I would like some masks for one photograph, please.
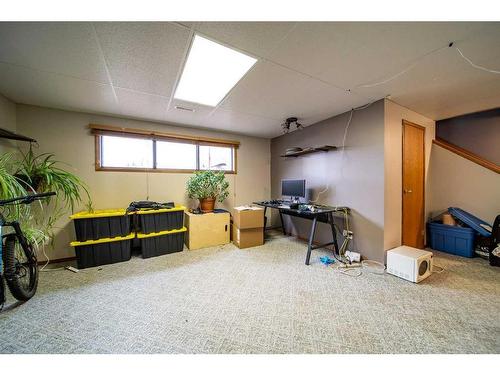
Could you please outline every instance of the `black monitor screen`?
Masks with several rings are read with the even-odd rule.
[[[299,197],[305,197],[305,180],[282,180],[282,196]]]

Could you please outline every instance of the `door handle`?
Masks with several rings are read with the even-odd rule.
[[[402,191],[406,194],[412,193],[412,190],[410,189],[405,189]]]

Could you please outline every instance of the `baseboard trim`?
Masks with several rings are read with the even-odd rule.
[[[72,257],[61,258],[55,259],[51,259],[49,260],[49,264],[53,264],[65,262],[77,260],[76,256],[74,256]],[[47,263],[47,261],[40,261],[40,260],[36,263],[39,265],[43,265]]]
[[[299,240],[308,244],[309,239],[292,233],[290,232],[286,232],[286,236],[289,236]],[[267,227],[266,230],[277,230],[281,233],[283,233],[281,227]],[[331,245],[324,248],[330,250],[332,251],[334,250],[332,246]],[[322,243],[318,241],[313,241],[313,245],[318,245]]]

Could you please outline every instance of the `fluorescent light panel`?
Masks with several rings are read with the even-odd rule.
[[[195,35],[182,75],[174,96],[177,99],[215,107],[258,60],[232,49],[219,44],[197,35]]]

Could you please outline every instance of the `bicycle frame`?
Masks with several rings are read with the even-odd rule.
[[[3,275],[3,237],[4,239],[3,232],[3,228],[6,224],[5,220],[2,214],[0,212],[0,279]]]
[[[3,258],[3,239],[9,234],[3,234],[3,227],[10,227],[14,229],[14,232],[17,236],[22,245],[25,245],[26,240],[22,232],[19,222],[16,221],[12,222],[6,222],[4,217],[0,212],[0,276],[4,275]]]
[[[3,246],[5,237],[12,233],[3,234],[3,229],[6,227],[10,227],[14,229],[14,232],[23,246],[27,245],[26,240],[22,232],[19,222],[16,221],[12,222],[7,222],[2,214],[0,212],[0,312],[5,302],[5,278],[11,277],[12,275],[6,273],[4,268],[3,259]]]
[[[12,287],[10,283],[16,281],[14,278],[16,277],[18,265],[14,265],[14,270],[11,265],[6,271],[5,267],[3,254],[4,248],[4,238],[13,234],[17,237],[17,241],[21,246],[26,256],[29,257],[28,262],[36,268],[36,255],[30,247],[26,238],[22,231],[20,223],[17,221],[7,222],[1,211],[0,213],[0,311],[5,301],[5,279],[9,284],[9,288]],[[30,204],[37,200],[56,195],[56,192],[47,192],[45,193],[37,194],[0,200],[0,207],[11,204]],[[32,297],[36,290],[38,274],[35,271],[35,283],[30,295],[25,298],[21,293],[16,299],[25,301]],[[3,234],[3,227],[10,227],[14,229],[14,233]]]
[[[5,224],[5,220],[2,214],[0,212],[0,311],[3,307],[4,302],[5,304],[5,284],[3,278],[3,228]]]

